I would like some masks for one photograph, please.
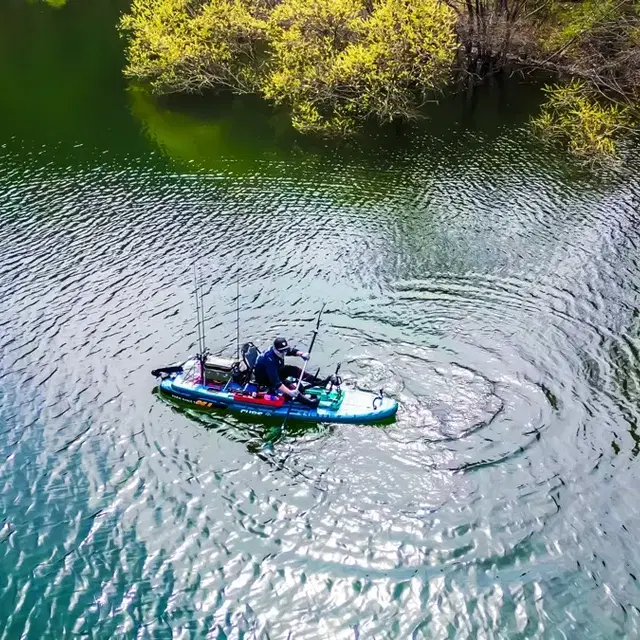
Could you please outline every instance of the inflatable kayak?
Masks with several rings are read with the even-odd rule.
[[[193,405],[201,409],[225,409],[240,415],[284,419],[312,422],[339,423],[372,423],[392,417],[397,413],[398,405],[394,399],[384,396],[381,390],[378,394],[354,389],[343,389],[340,382],[327,388],[307,388],[304,394],[317,398],[317,407],[311,407],[296,401],[291,402],[280,394],[272,394],[256,385],[250,376],[250,365],[244,373],[238,367],[239,363],[224,359],[199,356],[183,364],[155,370],[151,373],[161,378],[158,390],[165,395]]]

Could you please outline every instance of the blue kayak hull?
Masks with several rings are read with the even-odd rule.
[[[381,398],[372,393],[349,389],[339,392],[339,398],[320,392],[321,401],[318,408],[309,408],[297,403],[278,406],[265,406],[251,402],[242,402],[237,399],[237,392],[241,390],[240,386],[233,383],[226,388],[219,389],[191,382],[183,381],[181,376],[163,378],[159,385],[160,390],[165,394],[203,409],[225,409],[240,415],[283,419],[289,414],[289,420],[295,420],[318,423],[343,423],[358,424],[378,422],[394,416],[398,408],[398,404],[394,399],[386,397]]]

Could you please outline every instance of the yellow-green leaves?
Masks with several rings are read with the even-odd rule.
[[[265,12],[264,6],[254,0],[215,0],[205,3],[187,0],[133,0],[130,14],[121,19],[121,29],[132,34],[128,49],[128,65],[125,71],[129,76],[149,81],[156,88],[163,91],[197,91],[205,88],[226,87],[239,92],[256,91],[259,62],[257,52],[265,36],[262,16]]]
[[[273,53],[270,63],[270,73],[264,78],[263,91],[266,96],[278,102],[291,104],[294,112],[293,124],[300,130],[328,133],[344,133],[355,128],[358,123],[372,116],[381,121],[388,121],[398,116],[407,117],[415,112],[426,92],[438,88],[446,78],[456,48],[455,17],[451,9],[437,0],[378,0],[369,11],[362,0],[284,0],[273,12],[269,21],[270,46]]]
[[[551,54],[547,58],[572,75],[582,80],[547,88],[548,100],[535,122],[537,130],[547,137],[564,141],[570,151],[579,156],[590,160],[610,158],[616,154],[617,139],[638,119],[638,104],[640,100],[640,4],[637,0],[584,0],[580,2],[560,2],[556,0],[550,6],[547,27],[542,31],[548,34],[540,40]]]
[[[283,0],[279,4],[267,0],[133,0],[131,13],[122,20],[120,28],[132,34],[128,50],[127,75],[146,80],[161,91],[188,91],[225,86],[235,91],[259,91],[268,99],[291,106],[293,125],[300,130],[345,134],[371,115],[382,121],[413,115],[427,92],[438,88],[446,78],[456,49],[455,18],[453,11],[438,0],[377,0],[372,3],[361,0]]]
[[[613,21],[620,12],[623,2],[619,0],[585,0],[581,2],[557,2],[554,7],[551,32],[546,42],[546,46],[551,50],[560,49],[566,50],[570,47],[578,47],[583,39],[602,26]]]
[[[627,128],[628,115],[626,109],[614,104],[603,104],[594,99],[585,83],[576,80],[566,85],[546,86],[545,91],[548,95],[548,100],[543,106],[540,114],[533,123],[538,132],[548,139],[564,142],[572,153],[585,159],[594,160],[602,160],[614,156],[617,150],[616,141],[622,131]]]
[[[447,82],[459,44],[456,32],[459,17],[443,0],[132,0],[131,13],[122,19],[121,28],[130,33],[127,75],[147,81],[159,91],[197,91],[208,88],[226,88],[236,92],[254,92],[290,108],[292,123],[300,131],[347,135],[369,118],[382,122],[416,116],[421,103]],[[573,154],[609,156],[615,152],[615,140],[625,124],[628,110],[592,98],[600,71],[608,73],[610,87],[632,86],[640,96],[640,76],[637,71],[640,58],[640,0],[585,0],[579,3],[556,2],[548,6],[546,23],[537,36],[558,51],[551,56],[584,71],[580,75],[593,79],[591,84],[576,83],[548,88],[549,99],[534,124],[547,137],[564,140]],[[464,2],[450,2],[463,12],[460,18],[465,25]],[[489,48],[486,55],[496,54]]]
[[[360,0],[285,0],[272,11],[268,24],[270,50],[269,71],[264,77],[262,89],[265,96],[279,103],[288,103],[293,109],[292,123],[299,130],[326,131],[331,128],[345,130],[338,122],[339,100],[334,75],[334,67],[341,52],[358,40],[363,27],[364,7]],[[328,126],[333,119],[332,126]]]

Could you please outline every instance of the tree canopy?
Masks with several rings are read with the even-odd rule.
[[[196,91],[206,88],[225,87],[237,92],[260,92],[267,98],[291,108],[294,126],[304,131],[346,132],[368,117],[375,117],[382,121],[414,115],[423,101],[445,82],[451,71],[451,59],[456,49],[455,14],[449,7],[435,0],[380,0],[372,4],[361,0],[284,0],[279,3],[257,0],[134,0],[131,13],[122,20],[121,27],[133,34],[129,44],[127,73],[132,77],[148,80],[158,91]]]
[[[550,70],[567,79],[547,89],[549,100],[534,125],[549,138],[564,140],[571,151],[579,155],[609,155],[615,152],[617,139],[636,120],[640,96],[640,0],[350,0],[133,0],[131,11],[121,20],[121,29],[129,34],[127,75],[148,82],[157,92],[196,92],[212,88],[258,94],[290,109],[292,123],[299,131],[345,134],[370,118],[382,122],[417,116],[423,102],[434,98],[455,76],[474,82],[509,65],[529,66]]]

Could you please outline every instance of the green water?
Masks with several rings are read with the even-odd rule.
[[[254,99],[225,97],[154,99],[122,78],[123,44],[114,27],[127,2],[71,0],[61,6],[6,0],[0,7],[0,557],[0,638],[633,638],[639,634],[640,518],[634,488],[638,483],[639,226],[640,182],[633,157],[618,174],[592,176],[531,138],[526,123],[541,101],[539,86],[522,76],[484,87],[472,96],[452,95],[428,109],[428,121],[395,129],[372,130],[350,143],[313,141],[294,134],[285,115]],[[327,304],[312,363],[326,371],[340,361],[348,385],[389,393],[401,404],[396,421],[383,426],[295,426],[270,450],[261,447],[267,428],[222,414],[195,414],[158,399],[149,370],[191,354],[197,345],[190,265],[197,256],[204,277],[208,344],[214,352],[234,352],[236,273],[241,287],[241,337],[264,346],[278,333],[306,346],[320,305]]]

